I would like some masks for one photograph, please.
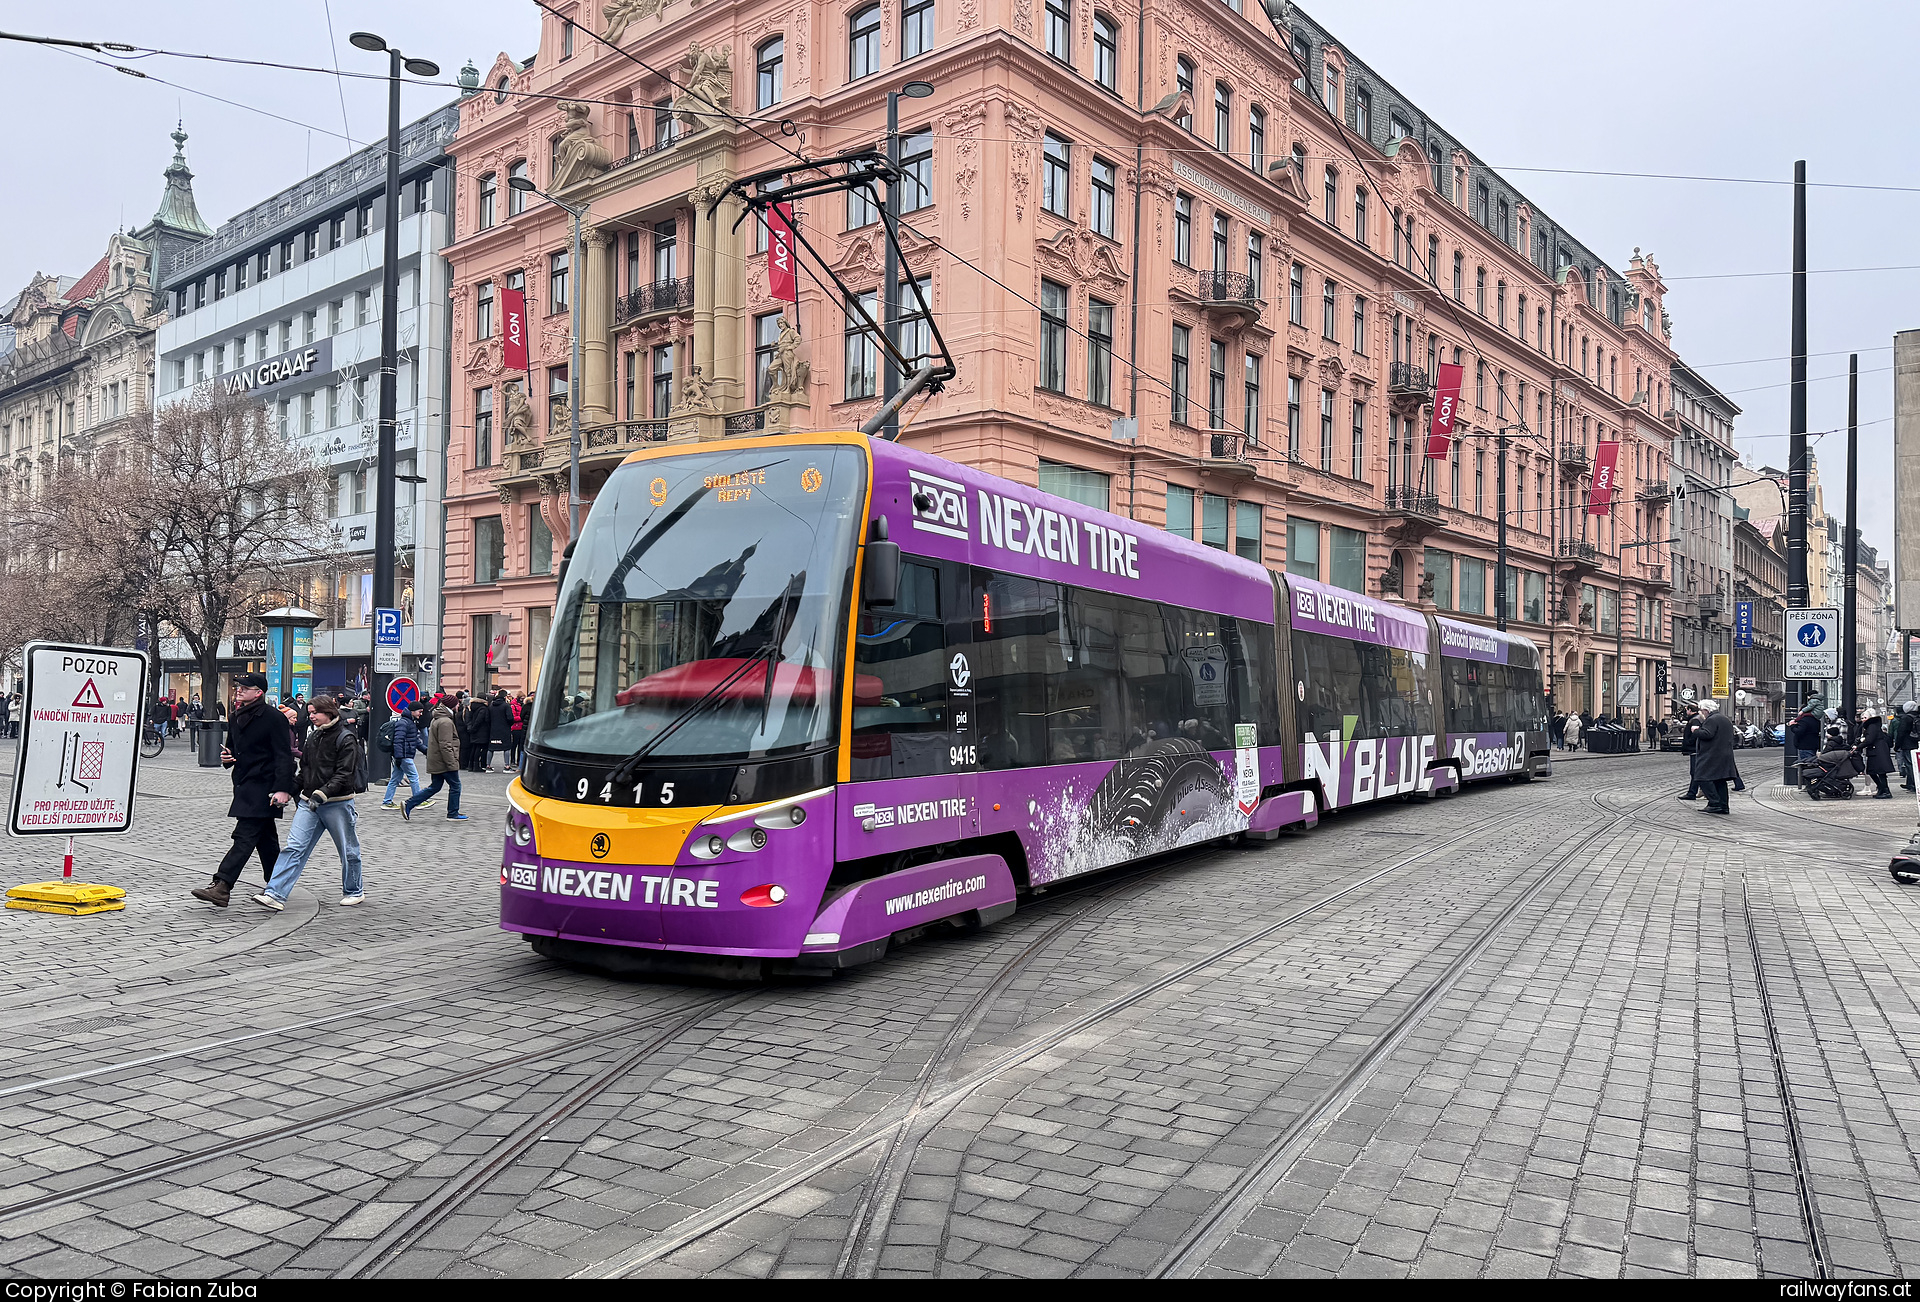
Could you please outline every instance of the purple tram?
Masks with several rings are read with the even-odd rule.
[[[616,970],[652,968],[663,955],[737,974],[857,965],[932,927],[980,927],[1011,914],[1021,893],[1183,846],[1314,823],[1324,811],[1549,770],[1537,652],[1529,641],[1269,570],[1227,553],[883,440],[815,433],[636,452],[606,482],[564,567],[521,772],[513,784],[501,872],[502,925],[554,958]]]

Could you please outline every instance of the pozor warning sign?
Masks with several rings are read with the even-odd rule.
[[[147,697],[147,656],[130,650],[34,642],[24,648],[25,688],[8,826],[9,835],[20,836],[125,832],[132,824],[143,704]]]

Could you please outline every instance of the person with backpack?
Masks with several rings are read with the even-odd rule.
[[[424,792],[413,796],[401,809],[403,820],[410,821],[412,811],[425,804],[445,786],[450,788],[448,820],[467,821],[468,816],[460,812],[462,754],[453,709],[442,703],[433,709],[425,747],[427,769],[431,782]]]
[[[275,912],[283,909],[323,831],[332,837],[342,860],[342,906],[358,906],[364,898],[354,796],[365,789],[360,738],[342,719],[339,706],[330,696],[318,696],[310,704],[311,731],[299,767],[297,809],[288,837],[265,891],[254,897],[255,902]]]
[[[411,795],[418,795],[423,787],[415,763],[415,755],[426,751],[426,740],[418,724],[415,711],[394,714],[381,728],[378,737],[378,746],[381,752],[391,755],[393,759],[381,809],[390,811],[400,808],[394,798],[403,775],[408,783]]]

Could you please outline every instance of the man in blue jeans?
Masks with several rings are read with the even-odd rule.
[[[311,730],[299,765],[297,810],[287,841],[265,891],[253,898],[262,906],[277,911],[283,908],[323,831],[331,835],[342,858],[342,906],[362,904],[364,897],[354,795],[366,789],[361,774],[361,741],[353,729],[341,723],[339,705],[329,696],[318,696],[310,705]]]
[[[426,747],[426,764],[431,783],[425,790],[415,794],[401,809],[403,819],[410,821],[411,813],[429,801],[445,786],[451,787],[447,818],[452,821],[467,821],[467,816],[460,812],[462,747],[452,711],[446,704],[437,704],[433,710]]]
[[[395,798],[400,780],[404,777],[408,783],[411,795],[418,795],[423,787],[416,768],[414,756],[426,750],[425,738],[419,725],[417,707],[415,711],[408,711],[395,715],[392,721],[392,765],[381,807],[385,811],[399,808]]]

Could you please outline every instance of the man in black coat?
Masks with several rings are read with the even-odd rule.
[[[1818,714],[1810,707],[1803,707],[1786,728],[1785,737],[1786,749],[1800,762],[1812,760],[1819,749],[1821,738],[1821,724]]]
[[[235,706],[221,756],[223,765],[230,770],[234,793],[228,815],[236,820],[231,846],[208,885],[191,892],[197,898],[223,908],[229,904],[231,891],[249,857],[257,851],[266,877],[270,879],[280,852],[277,822],[281,808],[290,802],[296,778],[288,723],[283,714],[266,703],[267,678],[260,673],[239,674],[234,681]]]
[[[477,691],[466,708],[468,745],[467,766],[471,771],[480,772],[485,771],[490,732],[490,711],[484,695]]]
[[[1700,704],[1701,721],[1695,735],[1694,778],[1706,790],[1707,802],[1705,812],[1728,816],[1728,781],[1738,776],[1734,761],[1735,729],[1731,721],[1719,713],[1717,701],[1710,699]]]

